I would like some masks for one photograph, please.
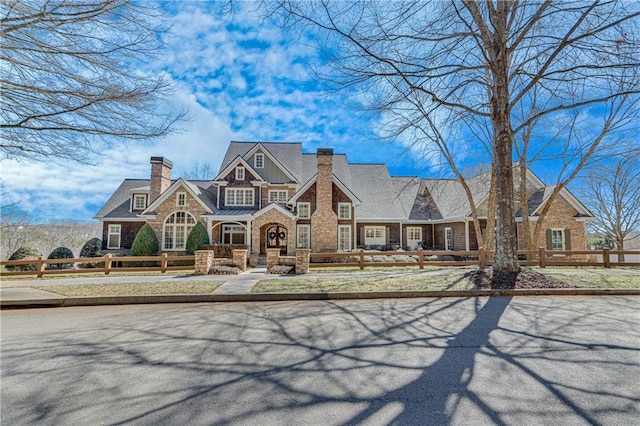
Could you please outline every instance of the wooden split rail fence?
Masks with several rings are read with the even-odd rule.
[[[47,259],[42,258],[12,261],[0,261],[0,265],[4,266],[0,276],[36,275],[39,279],[46,275],[91,273],[103,273],[107,275],[111,272],[159,272],[164,273],[168,271],[194,270],[195,255],[171,256],[166,253],[158,256],[113,256],[107,253],[104,257],[81,258]],[[98,267],[86,267],[63,269],[47,269],[47,265],[55,265],[58,264],[87,264],[102,265]],[[13,271],[7,270],[6,266],[20,266],[23,265],[36,265],[29,270]],[[123,266],[129,263],[139,264],[144,262],[157,262],[160,266]],[[181,263],[177,265],[172,263]]]
[[[420,270],[426,266],[476,266],[483,267],[492,265],[494,252],[482,250],[470,251],[429,251],[419,250],[411,252],[372,252],[362,250],[354,252],[324,253],[310,253],[310,268],[337,267],[357,267],[362,270],[366,267],[375,267],[418,266]],[[518,255],[522,258],[519,265],[528,266],[536,266],[543,268],[550,266],[601,267],[607,268],[623,266],[627,267],[640,267],[640,262],[622,262],[618,261],[619,256],[627,255],[640,257],[640,252],[636,251],[597,250],[583,251],[549,251],[541,247],[538,251],[519,250]],[[393,260],[373,261],[372,257],[412,257],[413,261],[399,261]],[[612,255],[617,255],[616,261],[612,261]],[[597,260],[600,255],[603,261]]]

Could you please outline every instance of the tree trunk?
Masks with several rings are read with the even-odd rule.
[[[509,102],[509,59],[507,55],[507,42],[508,38],[507,19],[509,7],[508,2],[498,3],[495,18],[492,22],[494,29],[491,51],[491,65],[493,77],[493,92],[491,100],[492,109],[493,141],[494,160],[496,167],[496,249],[494,259],[493,272],[495,278],[496,275],[517,273],[519,269],[517,254],[514,208],[514,189],[512,156],[513,148],[513,134],[510,117],[511,109]]]

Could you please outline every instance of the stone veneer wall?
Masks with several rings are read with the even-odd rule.
[[[202,219],[202,215],[206,213],[204,209],[196,199],[192,197],[190,193],[185,190],[183,191],[179,188],[161,204],[154,210],[157,215],[155,219],[148,219],[147,221],[155,233],[158,238],[161,253],[163,250],[163,226],[166,218],[175,212],[181,211],[185,211],[191,214],[196,219],[194,220],[201,222],[206,228],[206,224]],[[186,202],[185,206],[177,206],[177,192],[186,192]],[[172,251],[169,253],[180,253],[180,251]]]
[[[261,238],[264,238],[262,227],[269,224],[280,224],[287,228],[287,250],[288,254],[292,254],[295,249],[295,240],[296,228],[294,219],[285,214],[280,211],[274,209],[258,217],[252,221],[251,240],[251,247],[252,253],[259,253],[261,245]]]
[[[151,158],[150,194],[148,202],[150,204],[169,188],[171,184],[171,175],[172,163],[167,159],[160,157],[160,158]]]
[[[332,194],[333,190],[332,177],[332,172],[333,154],[317,154],[318,174],[316,185],[316,208],[311,217],[311,251],[316,252],[337,251],[337,226],[338,222],[336,213],[333,211]]]

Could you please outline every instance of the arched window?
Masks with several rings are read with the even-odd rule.
[[[196,223],[195,218],[189,213],[182,211],[178,211],[169,216],[165,221],[163,235],[163,250],[184,250],[185,248],[187,238],[190,232]]]

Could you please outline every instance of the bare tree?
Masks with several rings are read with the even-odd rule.
[[[187,179],[198,180],[211,180],[215,178],[216,172],[210,162],[201,161],[203,162],[198,161],[189,168],[183,168],[180,174],[183,178]]]
[[[640,159],[636,156],[625,156],[608,165],[604,166],[589,174],[580,190],[589,207],[596,217],[589,225],[592,229],[609,240],[613,241],[618,250],[624,250],[624,243],[632,234],[640,234]],[[624,261],[623,254],[619,260]]]
[[[561,117],[568,112],[598,114],[598,109],[610,102],[622,102],[625,97],[637,97],[640,89],[637,71],[640,67],[640,32],[638,25],[640,6],[637,2],[563,1],[464,1],[354,2],[277,2],[275,9],[281,12],[283,23],[299,29],[321,32],[311,40],[319,45],[330,64],[329,72],[318,74],[339,89],[355,92],[369,109],[390,113],[401,129],[426,129],[424,140],[440,139],[449,146],[459,134],[460,124],[471,116],[490,129],[491,149],[496,177],[496,253],[494,261],[494,274],[518,272],[514,207],[513,148],[516,135],[532,123]],[[540,101],[533,105],[530,98],[534,92]]]
[[[140,140],[162,136],[171,132],[185,113],[163,103],[172,88],[166,76],[143,68],[159,54],[162,45],[160,36],[165,29],[160,25],[160,15],[153,3],[128,0],[5,0],[0,7],[1,62],[0,81],[2,92],[0,99],[0,158],[32,159],[41,161],[50,157],[86,161],[86,155],[98,148],[91,145],[127,140]]]

